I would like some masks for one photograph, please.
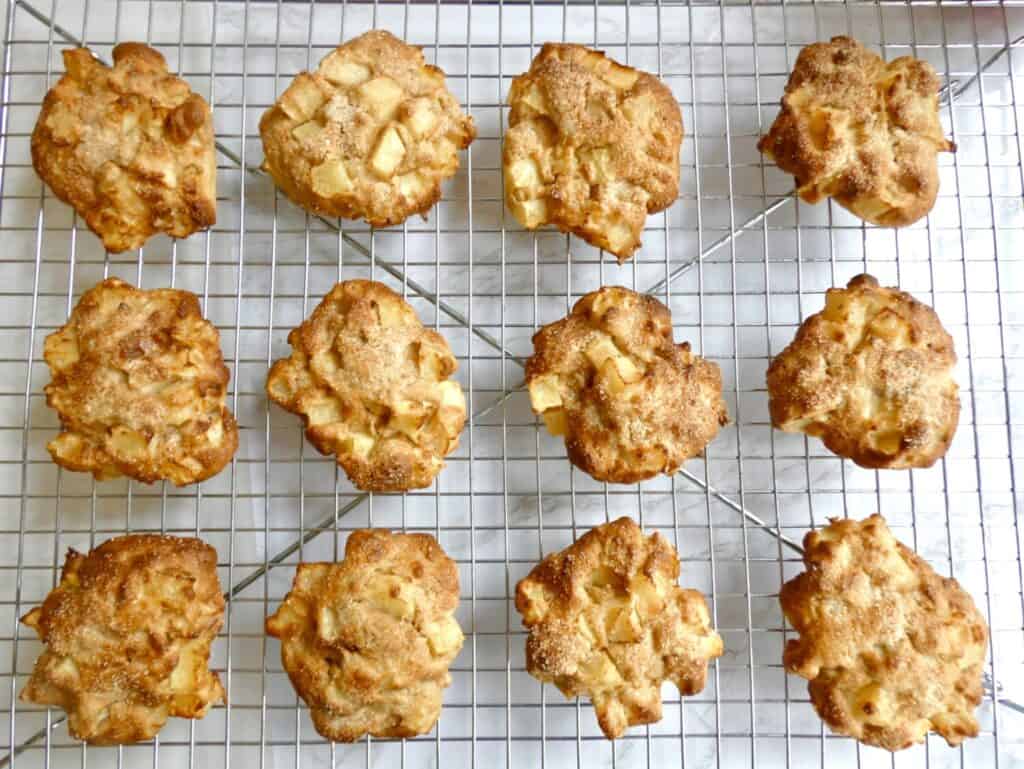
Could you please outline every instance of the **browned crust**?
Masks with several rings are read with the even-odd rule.
[[[165,478],[180,486],[201,481],[216,474],[229,462],[238,446],[238,426],[225,404],[229,374],[222,357],[218,330],[202,317],[197,296],[187,291],[172,289],[139,290],[116,278],[108,278],[85,293],[73,310],[66,324],[47,337],[43,353],[51,373],[51,381],[45,388],[47,403],[60,416],[62,431],[47,447],[56,463],[70,470],[90,472],[100,481],[124,475],[149,484]]]
[[[766,376],[772,425],[788,432],[803,432],[820,438],[831,451],[866,468],[896,468],[929,467],[946,454],[955,433],[961,408],[953,372],[956,360],[952,340],[933,310],[897,288],[883,288],[869,274],[853,277],[845,289],[828,289],[825,309],[804,321],[792,342],[771,363]]]
[[[315,728],[325,738],[349,743],[369,734],[376,737],[411,737],[431,731],[440,714],[443,691],[450,683],[448,668],[462,646],[463,636],[454,615],[459,599],[458,568],[432,536],[425,534],[393,534],[387,530],[355,530],[347,541],[344,560],[339,563],[299,563],[292,589],[275,614],[266,620],[266,633],[281,640],[282,662],[296,691],[309,706]]]
[[[62,707],[67,713],[71,736],[95,745],[125,744],[151,739],[171,716],[202,719],[210,705],[226,701],[218,676],[207,668],[211,644],[222,624],[224,601],[216,571],[217,551],[198,539],[144,534],[115,537],[85,555],[69,549],[59,584],[43,602],[20,620],[36,631],[45,646],[20,697],[25,702]]]
[[[458,171],[458,151],[467,148],[477,134],[472,118],[462,112],[456,99],[446,87],[444,71],[425,62],[421,48],[409,45],[384,30],[373,30],[343,44],[321,61],[317,71],[300,73],[286,91],[262,116],[259,127],[265,154],[264,168],[293,202],[319,215],[364,220],[377,227],[399,224],[414,213],[425,216],[441,196],[441,183]],[[367,68],[367,78],[388,77],[403,89],[401,102],[393,116],[382,118],[363,106],[358,93],[362,83],[344,84],[330,79],[325,68],[334,56]],[[406,155],[392,177],[384,180],[373,172],[371,160],[375,145],[390,125],[400,132]],[[322,162],[342,159],[353,182],[351,190],[322,195],[313,180],[314,168]],[[321,94],[310,115],[298,118],[289,114],[286,102],[294,88]],[[407,127],[418,99],[430,105],[437,122],[425,135],[417,135]],[[292,132],[305,121],[316,121],[323,129],[313,138],[301,140]],[[416,172],[421,175],[422,187],[403,192],[399,176]]]
[[[563,409],[565,417],[565,443],[569,460],[596,479],[616,483],[634,483],[663,473],[672,474],[687,460],[699,454],[728,420],[718,365],[691,353],[689,343],[674,344],[670,310],[655,298],[620,287],[605,287],[580,299],[566,318],[543,327],[533,337],[534,353],[526,363],[526,380],[535,412],[543,414]],[[642,374],[636,382],[624,383],[596,365],[587,352],[591,345],[613,343],[616,354],[628,359]],[[549,409],[536,397],[535,388],[551,381],[558,391],[561,405]]]
[[[896,751],[924,741],[929,730],[939,733],[952,747],[979,733],[974,710],[982,701],[982,674],[988,638],[986,623],[971,598],[954,579],[938,576],[924,560],[893,538],[883,518],[876,514],[862,521],[833,519],[825,529],[808,533],[804,541],[806,571],[784,585],[779,595],[782,609],[800,637],[787,641],[783,661],[787,670],[810,680],[809,690],[816,712],[837,733],[852,736],[864,743]]]
[[[680,110],[671,91],[654,75],[618,64],[600,52],[579,45],[546,43],[527,71],[513,80],[509,95],[509,126],[503,149],[506,202],[518,221],[530,230],[548,222],[616,255],[620,263],[630,258],[639,245],[646,215],[664,210],[677,199],[679,184],[679,153],[684,131]],[[513,167],[518,161],[533,162],[537,176],[536,183],[524,184]],[[545,211],[536,217],[523,208],[526,201],[541,201]],[[602,153],[603,167],[589,159],[595,151]]]
[[[444,457],[456,449],[466,415],[464,398],[457,382],[449,379],[459,365],[443,336],[423,326],[410,305],[384,284],[363,280],[352,280],[337,284],[304,323],[289,333],[292,356],[275,362],[267,376],[267,395],[283,408],[303,417],[309,441],[323,454],[333,454],[354,485],[366,491],[399,491],[429,486],[444,465]],[[419,427],[407,430],[399,425],[401,404],[412,404],[421,411]],[[362,440],[368,451],[358,449]]]
[[[621,736],[629,726],[659,722],[661,716],[661,682],[671,680],[683,695],[697,694],[704,688],[708,662],[723,653],[722,639],[713,631],[704,597],[699,592],[678,587],[679,567],[677,551],[658,533],[646,536],[632,519],[624,517],[593,529],[562,551],[548,556],[517,584],[515,602],[529,633],[526,645],[527,672],[540,680],[554,683],[567,697],[590,696],[603,732],[610,740]]]
[[[956,149],[944,136],[938,113],[939,80],[929,63],[905,56],[888,63],[850,37],[839,36],[826,43],[815,43],[802,49],[786,87],[779,114],[767,135],[761,138],[757,147],[784,171],[795,176],[799,195],[810,204],[830,196],[859,217],[880,226],[899,227],[909,225],[927,214],[935,203],[939,182],[937,153]]]
[[[209,105],[181,79],[169,73],[161,53],[140,43],[122,43],[114,48],[112,69],[97,61],[86,47],[63,51],[66,74],[47,93],[31,139],[32,166],[57,197],[74,208],[110,252],[118,252],[140,247],[157,231],[181,239],[216,222],[216,168],[212,119]]]

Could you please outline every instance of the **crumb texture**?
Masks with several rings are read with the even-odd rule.
[[[57,197],[73,207],[110,252],[119,252],[140,247],[156,232],[182,238],[213,225],[216,219],[216,168],[212,119],[209,105],[181,79],[169,73],[163,55],[142,43],[123,43],[113,48],[113,68],[100,63],[86,47],[63,51],[66,73],[47,93],[31,139],[32,166]]]
[[[260,120],[266,168],[278,186],[297,204],[320,215],[364,219],[373,226],[397,225],[414,213],[424,214],[440,199],[442,182],[458,170],[458,151],[467,148],[476,135],[473,119],[465,114],[446,85],[442,70],[425,62],[422,51],[387,32],[374,29],[342,45],[323,58],[314,72],[301,72]]]
[[[929,63],[907,56],[887,62],[852,38],[840,36],[827,43],[816,43],[802,49],[786,87],[779,115],[757,147],[781,168],[795,177],[799,196],[811,204],[830,196],[860,218],[880,226],[905,227],[926,215],[935,204],[939,183],[937,153],[956,150],[954,145],[944,137],[938,110],[939,79]]]
[[[315,729],[328,740],[352,742],[368,734],[377,737],[411,737],[429,732],[440,716],[443,692],[451,680],[448,668],[462,647],[464,636],[454,615],[459,599],[458,569],[432,536],[366,529],[354,531],[347,541],[344,560],[339,563],[300,563],[290,592],[275,614],[266,620],[267,633],[281,640],[282,662],[296,691],[309,706]]]
[[[941,577],[920,557],[896,540],[879,514],[861,521],[834,519],[825,529],[808,533],[804,542],[806,571],[784,585],[779,596],[784,614],[800,636],[787,642],[784,654],[785,669],[808,680],[811,699],[817,712],[833,731],[894,752],[924,741],[929,731],[938,732],[952,747],[978,734],[979,726],[973,712],[982,701],[982,675],[988,636],[986,624],[971,598],[954,579]]]
[[[217,551],[197,539],[148,534],[122,536],[109,540],[86,555],[69,549],[59,584],[43,602],[20,620],[38,633],[44,648],[20,697],[23,701],[63,708],[66,712],[71,736],[95,745],[127,744],[153,738],[170,717],[202,718],[211,705],[225,702],[225,693],[218,676],[207,668],[211,644],[222,624],[224,601],[217,575]]]
[[[362,279],[338,283],[303,324],[289,333],[292,355],[273,364],[267,380],[267,394],[280,406],[304,418],[308,440],[323,454],[333,454],[355,486],[366,491],[399,491],[429,486],[444,465],[444,457],[455,450],[466,416],[465,398],[458,382],[450,379],[458,364],[443,336],[423,326],[410,305],[385,285]]]
[[[504,141],[503,160],[506,202],[518,221],[529,230],[550,223],[616,255],[620,263],[630,258],[638,247],[647,215],[667,209],[678,196],[680,147],[683,135],[682,115],[671,91],[653,75],[616,63],[602,53],[579,45],[546,43],[527,72],[514,79],[509,94],[509,128]]]
[[[516,585],[516,606],[529,632],[525,649],[528,672],[541,681],[554,683],[567,697],[587,696],[592,700],[600,727],[609,739],[619,738],[631,726],[654,723],[662,719],[661,684],[668,679],[686,696],[704,689],[708,662],[723,654],[723,642],[711,626],[706,600],[699,592],[678,587],[679,561],[676,551],[658,532],[646,537],[632,519],[624,517],[591,530],[565,550],[548,556]]]
[[[687,460],[699,454],[728,420],[719,366],[691,353],[689,343],[674,344],[670,310],[656,299],[621,287],[605,287],[580,299],[566,318],[541,328],[533,338],[534,352],[526,366],[526,380],[533,410],[542,416],[551,435],[564,436],[569,460],[599,481],[633,483],[662,473],[673,474]]]
[[[91,472],[99,481],[124,476],[148,483],[166,479],[180,486],[200,481],[215,475],[230,461],[238,445],[238,427],[225,403],[229,374],[222,357],[217,329],[202,317],[197,296],[187,291],[171,289],[139,290],[116,278],[108,278],[86,292],[73,310],[66,324],[46,338],[43,355],[51,371],[51,381],[45,388],[47,402],[60,416],[62,432],[46,446],[56,463],[70,470]]]
[[[953,372],[956,362],[952,339],[933,310],[899,289],[880,287],[876,279],[866,274],[853,278],[844,289],[828,289],[824,310],[803,322],[793,341],[771,363],[767,373],[770,415],[774,426],[788,432],[803,432],[821,439],[830,450],[867,468],[909,468],[930,466],[947,452],[958,424],[960,403]]]

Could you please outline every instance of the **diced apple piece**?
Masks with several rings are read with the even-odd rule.
[[[371,452],[375,443],[374,437],[359,433],[353,433],[345,437],[344,446],[348,452],[360,457],[367,457]]]
[[[522,96],[522,101],[533,109],[542,113],[546,111],[546,102],[542,91],[537,86],[533,86]]]
[[[337,85],[351,87],[359,85],[370,79],[371,71],[369,67],[359,62],[353,60],[336,50],[322,60],[319,66],[319,72],[329,81]]]
[[[621,682],[621,676],[613,663],[606,653],[602,652],[597,652],[580,667],[580,671],[584,676],[601,684],[608,685]]]
[[[619,374],[625,383],[630,384],[635,382],[642,378],[644,372],[629,357],[623,356],[615,359],[614,363]]]
[[[616,368],[614,358],[608,358],[598,367],[600,379],[609,392],[617,395],[622,393],[625,389],[626,385]]]
[[[307,73],[300,73],[281,96],[279,102],[281,108],[290,119],[297,121],[304,122],[310,119],[327,99],[314,78]]]
[[[401,400],[394,405],[389,423],[392,428],[406,435],[412,440],[420,431],[428,415],[428,409],[422,402],[411,400]]]
[[[428,99],[420,98],[411,103],[402,122],[410,129],[415,136],[422,137],[429,133],[437,123],[437,116]]]
[[[224,426],[222,421],[216,420],[206,432],[207,441],[213,446],[219,446],[224,438]]]
[[[314,120],[299,124],[292,130],[292,134],[299,142],[306,143],[312,141],[320,134],[322,129],[320,124]]]
[[[868,330],[878,336],[889,341],[895,345],[904,346],[910,346],[910,327],[899,314],[890,309],[884,309],[873,318],[868,326]]]
[[[609,60],[604,56],[598,52],[591,50],[586,50],[580,60],[580,63],[592,72],[599,73],[610,64]]]
[[[116,456],[134,458],[140,457],[147,452],[148,442],[142,434],[130,428],[122,426],[117,426],[112,429],[109,441],[111,452]]]
[[[144,149],[135,155],[133,163],[134,168],[144,176],[153,180],[157,180],[165,186],[172,188],[176,186],[177,180],[174,164],[162,154],[149,150]]]
[[[619,222],[613,222],[607,230],[607,236],[611,252],[618,252],[624,250],[633,245],[635,238],[631,229],[623,223]]]
[[[446,380],[438,384],[441,394],[440,407],[455,407],[461,410],[465,409],[465,399],[461,387],[458,382],[451,380]]]
[[[328,160],[313,168],[312,173],[312,186],[315,193],[324,197],[331,197],[348,192],[353,189],[353,184],[342,161],[338,159]]]
[[[510,166],[509,171],[510,178],[513,186],[518,188],[535,189],[540,186],[541,180],[538,167],[532,159],[524,158],[515,162]]]
[[[651,96],[644,94],[623,101],[623,110],[628,119],[633,123],[642,126],[647,126],[654,112],[655,106]]]
[[[385,130],[379,139],[371,159],[371,167],[377,175],[385,179],[390,178],[401,163],[406,153],[405,147],[395,127],[391,125]]]
[[[359,99],[374,116],[378,121],[390,121],[395,114],[404,96],[403,90],[397,82],[386,76],[381,76],[363,83],[359,88]]]
[[[592,645],[596,645],[598,641],[598,637],[588,620],[586,614],[582,613],[578,615],[577,625],[580,635],[588,641]]]
[[[340,412],[338,408],[338,404],[333,398],[326,398],[309,405],[306,411],[310,426],[314,426],[332,423],[340,421]]]
[[[397,619],[411,619],[415,612],[415,608],[401,581],[394,577],[381,577],[376,580],[372,588],[374,606]]]
[[[611,339],[606,336],[601,336],[587,347],[584,354],[595,368],[600,368],[606,359],[617,357],[621,354]]]
[[[421,342],[419,345],[418,354],[419,372],[423,375],[430,375],[437,379],[441,379],[444,375],[442,359],[434,349],[428,345]]]
[[[123,134],[129,134],[137,129],[139,121],[139,114],[134,111],[127,111],[122,115],[121,124],[121,130]]]
[[[903,444],[903,434],[901,430],[883,430],[870,433],[869,438],[870,445],[879,452],[885,455],[894,455],[898,453]]]
[[[547,218],[547,204],[545,200],[541,198],[522,201],[519,205],[521,216],[521,222],[527,229],[532,229],[546,222]]]
[[[565,411],[560,408],[555,408],[544,412],[542,416],[548,431],[551,435],[558,437],[567,434],[567,420]]]
[[[655,586],[646,576],[640,576],[633,583],[631,590],[639,615],[648,618],[655,616],[662,611],[664,603]]]
[[[398,179],[399,192],[410,199],[415,199],[420,196],[424,188],[424,184],[421,176],[416,171],[402,176]]]
[[[561,407],[563,403],[558,384],[558,376],[549,374],[532,380],[528,387],[532,407],[535,412],[541,413],[551,408]]]
[[[402,306],[394,302],[377,302],[376,307],[377,313],[380,324],[386,328],[391,328],[401,326],[404,319],[404,315]]]
[[[617,643],[631,643],[637,641],[641,637],[642,631],[637,617],[630,607],[625,607],[614,612],[609,618],[607,629],[609,641]]]
[[[631,88],[635,83],[638,78],[638,73],[632,69],[612,64],[608,70],[604,74],[604,79],[614,87],[623,90]]]
[[[338,633],[338,618],[334,609],[329,606],[321,606],[316,616],[316,624],[317,634],[320,639],[330,642],[336,638]]]
[[[429,646],[434,656],[446,655],[460,648],[465,638],[458,623],[453,617],[448,617],[441,621],[429,624],[425,630]]]
[[[585,172],[588,178],[591,183],[606,183],[612,180],[613,176],[610,172],[611,164],[610,151],[606,148],[599,148],[581,153],[581,159],[583,160]]]

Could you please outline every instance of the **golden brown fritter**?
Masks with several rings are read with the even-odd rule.
[[[924,741],[929,730],[937,732],[953,747],[979,732],[974,710],[982,699],[982,674],[987,645],[987,627],[971,598],[954,579],[939,577],[925,561],[895,539],[879,514],[860,521],[834,519],[825,529],[807,534],[804,541],[806,571],[784,585],[780,594],[781,609],[800,636],[787,642],[783,661],[787,670],[809,680],[809,692],[817,713],[835,732],[853,737],[864,743],[896,751]]]
[[[564,435],[569,460],[599,481],[630,483],[677,471],[683,462],[699,454],[728,420],[722,389],[719,366],[691,353],[689,343],[674,344],[670,311],[657,299],[620,287],[605,287],[580,299],[566,318],[541,328],[533,337],[534,353],[526,363],[526,380],[533,410],[542,416],[552,435]]]
[[[458,167],[458,151],[468,147],[476,133],[472,119],[464,114],[446,85],[443,71],[425,62],[422,51],[383,31],[374,29],[340,46],[321,61],[315,73],[301,72],[259,122],[265,157],[264,167],[292,202],[321,215],[364,219],[373,226],[397,225],[414,213],[425,215],[441,196],[441,181],[454,175]]]
[[[684,134],[680,110],[670,90],[651,74],[620,65],[600,52],[579,45],[547,43],[533,61],[529,71],[514,79],[509,94],[509,128],[504,142],[503,159],[506,202],[518,221],[529,230],[550,223],[616,255],[620,263],[630,258],[638,247],[647,215],[667,209],[678,196],[680,143]]]
[[[760,139],[758,148],[786,172],[795,175],[799,197],[812,204],[830,196],[854,214],[871,223],[889,227],[904,227],[926,215],[935,204],[939,183],[937,153],[956,149],[944,136],[938,113],[939,79],[929,63],[905,56],[888,63],[850,37],[835,37],[828,43],[815,43],[802,50],[785,89],[780,112],[767,135]]]
[[[238,427],[225,403],[229,373],[222,359],[219,335],[215,327],[202,317],[197,296],[187,291],[172,289],[139,290],[116,278],[105,279],[84,294],[65,325],[47,337],[43,351],[53,379],[45,388],[48,405],[58,412],[63,430],[47,447],[56,463],[71,470],[92,472],[98,480],[127,476],[148,483],[165,478],[180,486],[204,480],[218,473],[231,459],[238,445]]]
[[[181,239],[216,222],[216,168],[212,119],[209,105],[181,79],[169,73],[163,55],[142,43],[122,43],[113,49],[113,68],[99,62],[86,47],[63,51],[66,73],[46,95],[31,139],[33,167],[58,198],[72,206],[109,251],[118,252],[140,247],[157,231]]]
[[[458,569],[432,536],[425,534],[396,534],[383,530],[355,530],[347,540],[344,560],[339,563],[299,563],[292,588],[275,614],[266,620],[267,633],[281,640],[282,662],[295,689],[309,707],[315,728],[326,739],[352,743],[367,734],[377,737],[409,737],[430,732],[440,715],[443,691],[451,682],[448,668],[462,647],[463,635],[454,615],[459,599]]]
[[[37,632],[45,647],[20,697],[23,701],[60,707],[67,712],[71,736],[95,745],[125,744],[151,739],[170,717],[202,718],[211,705],[225,702],[225,693],[217,675],[207,668],[211,644],[222,624],[224,600],[218,579],[216,550],[198,539],[146,534],[115,537],[85,555],[69,549],[59,584],[43,602],[20,620]]]
[[[845,289],[828,289],[824,310],[804,321],[791,344],[771,362],[766,376],[772,425],[787,432],[803,432],[821,439],[830,450],[866,468],[909,468],[930,466],[947,452],[958,423],[960,404],[953,372],[956,361],[953,342],[932,309],[895,288],[883,288],[869,274],[852,278]]]
[[[460,384],[450,378],[458,364],[443,336],[423,326],[410,305],[385,285],[364,279],[338,283],[303,324],[289,333],[292,355],[274,363],[267,378],[267,396],[284,408],[303,417],[310,442],[323,454],[333,454],[355,486],[366,491],[401,491],[429,486],[444,465],[444,457],[455,450],[467,414]]]
[[[680,570],[677,552],[658,532],[646,537],[632,518],[624,517],[593,529],[563,551],[548,556],[516,585],[516,607],[529,631],[526,647],[526,662],[529,673],[541,681],[554,683],[568,698],[586,694],[592,700],[600,727],[609,739],[619,738],[629,726],[658,722],[661,717],[661,683],[671,680],[683,695],[693,695],[704,689],[708,662],[723,653],[722,640],[712,628],[704,597],[698,592],[677,586]]]

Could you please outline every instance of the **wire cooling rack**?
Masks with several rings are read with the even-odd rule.
[[[0,165],[0,420],[0,766],[631,766],[1024,766],[1024,651],[1019,473],[1024,439],[1024,201],[1022,197],[1024,2],[705,3],[701,2],[421,4],[8,0],[4,33]],[[780,653],[788,634],[775,597],[781,581],[801,570],[797,545],[807,529],[837,515],[861,516],[877,511],[941,572],[955,575],[976,599],[993,628],[980,737],[953,751],[937,738],[894,757],[827,733],[809,705],[805,683],[783,672]],[[197,722],[172,720],[152,745],[87,750],[67,736],[62,714],[16,703],[40,646],[16,621],[54,585],[67,547],[86,548],[126,529],[195,533],[217,547],[229,610],[212,662],[228,688],[230,704]],[[174,286],[195,291],[221,334],[242,438],[231,468],[196,488],[103,483],[57,469],[44,450],[58,423],[43,401],[42,341],[66,316],[80,294],[108,273],[147,287]],[[421,739],[330,745],[318,737],[280,667],[278,642],[263,637],[263,619],[285,594],[297,560],[337,559],[349,530],[368,525],[431,531],[461,566],[462,595],[459,619],[467,635],[437,729]],[[509,596],[516,581],[540,558],[596,524],[624,513],[667,535],[682,553],[684,583],[705,591],[727,648],[702,693],[684,701],[666,685],[663,720],[611,744],[599,732],[591,708],[541,686],[524,671],[524,634]],[[477,121],[480,134],[428,219],[384,230],[310,217],[281,197],[260,171],[259,116],[292,77],[340,42],[372,27],[383,27],[424,48]],[[668,212],[649,218],[642,251],[623,268],[573,237],[522,231],[502,206],[500,155],[507,87],[545,40],[594,43],[620,60],[659,74],[677,95],[686,122],[680,199]],[[373,276],[396,287],[455,348],[472,415],[460,448],[433,489],[401,496],[357,494],[331,462],[306,446],[296,419],[268,406],[262,388],[269,361],[286,353],[285,337],[338,278]],[[213,105],[220,152],[218,225],[180,243],[158,238],[137,252],[113,256],[40,183],[30,166],[29,137],[42,96],[62,71],[59,50],[84,41],[103,57],[120,40],[147,40]],[[655,294],[672,307],[677,336],[721,365],[733,424],[678,475],[633,486],[605,486],[570,468],[560,443],[539,430],[523,391],[521,366],[535,328],[562,315],[578,296],[603,284],[623,284]],[[875,473],[839,461],[814,441],[770,430],[763,382],[768,359],[788,342],[801,318],[821,308],[823,291],[865,270],[932,303],[956,340],[964,409],[948,458],[930,470]],[[941,159],[941,196],[927,221],[898,232],[867,227],[834,205],[800,205],[789,195],[793,183],[755,152],[801,45],[849,33],[892,58],[910,53],[930,61],[944,79],[942,120],[960,150]]]

